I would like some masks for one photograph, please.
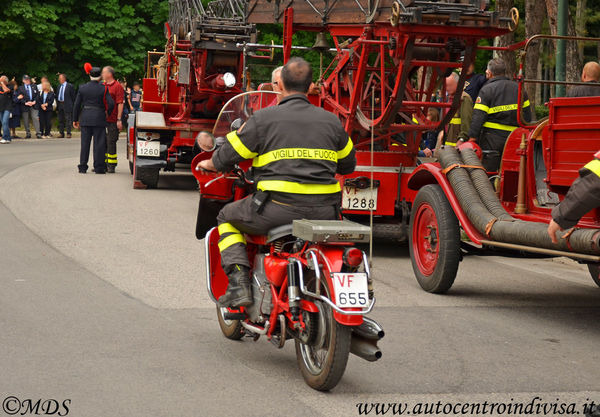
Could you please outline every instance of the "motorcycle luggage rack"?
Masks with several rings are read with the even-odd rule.
[[[354,222],[347,220],[309,220],[304,219],[293,221],[292,232],[293,236],[307,241],[314,242],[338,243],[345,242],[353,242],[368,243],[370,238],[370,227]]]
[[[376,300],[374,296],[370,301],[370,304],[366,307],[360,310],[348,311],[350,310],[345,310],[339,307],[328,298],[320,294],[314,293],[308,290],[305,285],[304,280],[302,264],[298,259],[292,258],[289,260],[298,263],[300,291],[305,295],[318,299],[328,305],[337,312],[344,315],[364,315],[371,312],[375,304]],[[317,290],[320,286],[321,278],[321,274],[316,254],[314,250],[310,250],[307,252],[315,266],[316,284]],[[370,269],[367,262],[366,256],[364,256],[365,268],[368,278],[370,275]]]

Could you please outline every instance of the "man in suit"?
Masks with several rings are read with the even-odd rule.
[[[31,79],[28,75],[23,75],[23,84],[17,89],[18,99],[21,104],[21,113],[26,133],[26,138],[31,138],[29,121],[31,119],[38,139],[41,138],[38,110],[36,105],[38,94],[38,90],[36,86],[32,84]]]
[[[65,74],[59,74],[59,85],[56,90],[57,94],[57,107],[58,119],[59,137],[64,139],[65,127],[66,125],[67,138],[71,138],[71,129],[73,118],[73,107],[76,94],[74,86],[68,82]]]
[[[100,83],[101,75],[101,69],[97,67],[92,67],[89,71],[90,81],[80,87],[74,102],[73,115],[73,126],[76,128],[81,128],[81,142],[80,163],[78,166],[79,173],[85,174],[88,168],[90,145],[93,137],[94,143],[93,149],[94,157],[94,170],[96,174],[106,174],[106,168],[105,156],[106,152],[106,136],[107,114],[111,114],[114,108],[114,102],[108,91],[107,87]]]

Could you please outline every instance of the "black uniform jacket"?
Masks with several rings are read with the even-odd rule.
[[[258,190],[268,191],[274,201],[292,205],[307,206],[335,205],[340,203],[341,189],[339,183],[335,178],[335,173],[348,174],[354,171],[356,164],[355,152],[352,141],[335,115],[310,103],[305,95],[296,94],[284,98],[279,105],[258,111],[236,132],[229,133],[224,144],[215,151],[213,159],[216,168],[222,172],[229,171],[233,165],[247,159],[253,159],[254,176]]]
[[[55,98],[55,94],[51,91],[46,93],[46,97],[44,101],[44,92],[40,91],[38,95],[36,103],[36,107],[40,112],[44,111],[45,112],[52,112],[53,110],[53,106]],[[48,105],[45,110],[40,106],[43,104],[48,104]]]
[[[600,84],[596,82],[587,82],[588,85],[577,85],[570,88],[567,92],[566,97],[581,97],[600,96]]]
[[[79,122],[81,126],[95,126],[99,127],[106,126],[106,113],[110,114],[114,107],[114,102],[106,87],[97,81],[90,81],[80,87],[75,100],[73,111],[73,121]]]
[[[564,200],[552,210],[552,217],[556,223],[564,229],[574,227],[583,216],[595,208],[600,206],[600,159],[594,159],[579,171],[580,177],[575,180],[568,192]],[[598,151],[597,158],[600,158],[600,153]]]
[[[487,82],[481,89],[475,102],[471,125],[469,132],[469,137],[479,139],[483,133],[489,132],[499,136],[506,137],[517,128],[518,84],[506,77],[494,77]],[[523,120],[528,123],[531,119],[531,106],[525,91],[523,91]]]

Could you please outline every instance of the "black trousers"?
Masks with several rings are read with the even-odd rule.
[[[219,246],[223,268],[227,274],[231,271],[234,265],[250,267],[243,233],[254,235],[262,235],[267,233],[270,229],[290,223],[296,219],[329,220],[336,219],[337,209],[335,205],[327,206],[295,206],[279,204],[273,201],[268,201],[260,214],[256,212],[251,197],[228,204],[222,209],[217,217],[218,227],[220,235]]]
[[[65,109],[64,103],[58,102],[57,106],[58,120],[58,129],[60,134],[64,136],[65,126],[67,134],[71,134],[72,118],[72,112],[66,112]]]
[[[50,135],[51,127],[52,111],[47,111],[39,110],[40,132],[42,136],[48,136]]]
[[[482,160],[482,164],[487,172],[495,172],[499,170],[504,147],[510,132],[504,133],[498,133],[491,131],[484,131],[479,142],[479,144],[484,152]]]
[[[112,123],[108,122],[107,125],[107,140],[106,161],[107,165],[116,167],[118,162],[117,155],[117,143],[119,135],[119,131],[116,123]]]
[[[81,142],[80,163],[78,167],[80,171],[87,171],[91,143],[93,137],[93,144],[94,166],[95,172],[106,172],[105,153],[106,155],[106,127],[102,126],[81,126]]]

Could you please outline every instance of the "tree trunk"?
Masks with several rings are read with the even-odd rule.
[[[576,16],[575,27],[575,31],[578,37],[585,37],[587,34],[586,26],[587,22],[586,6],[587,0],[577,0]],[[582,62],[584,58],[584,42],[578,42],[578,49],[579,61]]]
[[[546,6],[535,0],[526,0],[525,5],[525,13],[526,17],[525,26],[525,37],[529,38],[536,34],[541,33],[546,13]],[[530,79],[538,78],[538,64],[540,56],[540,48],[542,44],[542,40],[538,40],[531,45],[528,49],[525,62],[525,78]],[[525,86],[532,106],[536,106],[538,84],[529,83]]]
[[[566,81],[573,82],[580,81],[580,77],[582,69],[582,59],[579,54],[578,42],[572,41],[566,41],[567,47],[566,77]],[[577,36],[576,34],[575,25],[571,14],[569,14],[568,21],[568,36]]]
[[[514,51],[499,51],[498,54],[499,58],[505,62],[507,70],[507,75],[510,79],[517,73],[516,58]],[[510,10],[514,5],[514,0],[497,0],[496,5],[496,11],[498,11],[501,16],[508,16]],[[514,33],[509,33],[499,37],[498,36],[496,46],[503,47],[514,43]]]

